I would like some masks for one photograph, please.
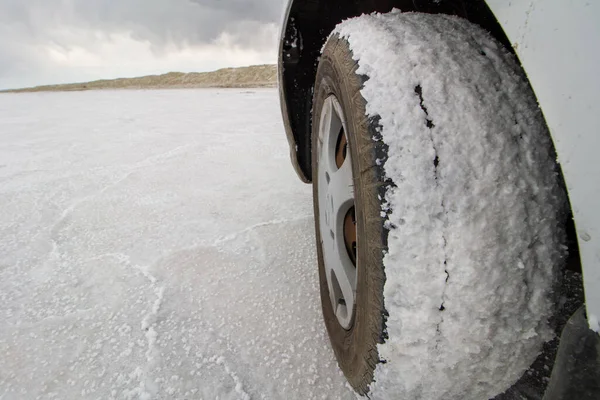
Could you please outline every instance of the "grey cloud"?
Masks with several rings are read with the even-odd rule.
[[[183,45],[194,45],[207,43],[215,39],[223,32],[235,30],[237,25],[249,22],[261,24],[278,23],[284,0],[119,0],[0,0],[0,22],[5,23],[16,23],[25,25],[30,35],[38,40],[60,40],[53,31],[65,26],[110,33],[131,32],[134,38],[148,41],[157,46],[168,44]],[[248,36],[256,32],[249,31]]]
[[[264,28],[268,24],[278,24],[285,0],[0,0],[0,83],[6,84],[8,77],[24,73],[44,76],[44,60],[42,55],[34,53],[39,46],[50,45],[68,50],[73,47],[82,47],[92,51],[98,46],[110,40],[112,34],[128,33],[135,40],[149,42],[157,56],[173,46],[180,48],[191,47],[212,43],[223,33],[227,34],[231,45],[262,51],[273,46],[273,30],[267,32]]]

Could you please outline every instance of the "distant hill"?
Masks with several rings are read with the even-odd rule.
[[[160,75],[153,75],[134,78],[122,78],[107,80],[101,80],[79,83],[38,86],[36,87],[0,91],[9,93],[55,91],[73,91],[115,89],[153,89],[176,88],[226,88],[249,87],[275,87],[277,83],[277,69],[275,65],[258,65],[246,67],[220,69],[216,71],[200,73],[190,73],[172,72]]]

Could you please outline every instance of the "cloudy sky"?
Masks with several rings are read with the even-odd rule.
[[[229,66],[240,66],[275,62],[279,25],[285,0],[0,0],[0,89],[46,84],[85,81],[102,78],[129,77],[173,71],[206,71]]]

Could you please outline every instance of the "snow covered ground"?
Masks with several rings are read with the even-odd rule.
[[[354,398],[335,362],[321,318],[314,245],[311,188],[298,180],[291,168],[275,90],[166,90],[162,91],[119,91],[0,95],[0,399],[273,399]]]

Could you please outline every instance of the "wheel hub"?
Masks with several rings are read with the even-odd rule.
[[[344,329],[351,329],[355,306],[357,274],[356,258],[357,250],[357,241],[354,196],[354,186],[350,154],[347,141],[345,120],[341,105],[333,94],[324,101],[319,128],[318,155],[318,186],[319,224],[324,266],[330,300],[338,321]]]

